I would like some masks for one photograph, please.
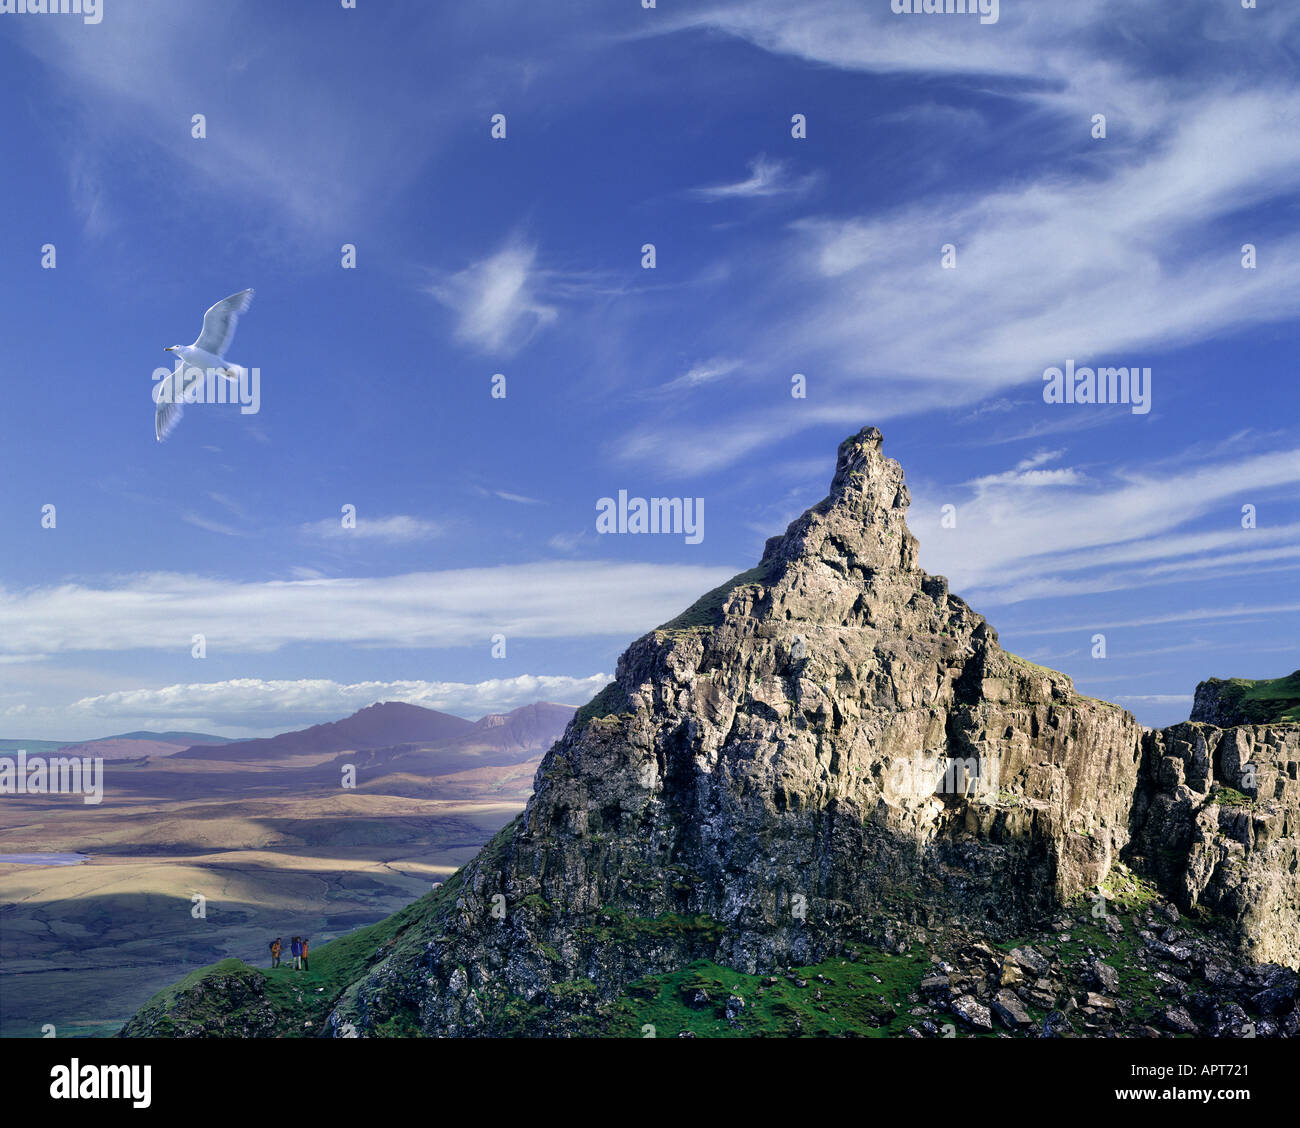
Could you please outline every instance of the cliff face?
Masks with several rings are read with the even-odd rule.
[[[1075,695],[1068,678],[1007,655],[986,621],[916,565],[917,543],[904,522],[909,497],[899,465],[883,456],[881,434],[872,427],[841,444],[830,496],[769,542],[760,563],[627,649],[612,685],[581,713],[539,767],[535,794],[520,821],[468,866],[442,930],[405,970],[383,966],[348,994],[334,1020],[363,1027],[399,1005],[416,1014],[423,1033],[482,1031],[507,998],[534,999],[560,981],[586,981],[592,994],[608,998],[630,978],[704,954],[745,971],[813,961],[864,935],[902,946],[908,923],[970,919],[992,934],[1043,921],[1060,902],[1095,886],[1126,844],[1142,730],[1128,712]]]
[[[1161,888],[1183,909],[1209,908],[1234,931],[1238,947],[1249,960],[1300,967],[1300,725],[1246,725],[1223,729],[1208,724],[1189,722],[1144,735],[1140,788],[1133,809],[1134,832],[1129,861],[1156,878]]]
[[[898,464],[882,456],[880,434],[872,428],[843,444],[830,497],[770,542],[759,566],[630,647],[591,724],[571,730],[543,766],[537,793],[525,817],[525,832],[548,843],[565,842],[559,859],[519,858],[512,876],[535,877],[540,895],[577,911],[592,910],[617,898],[641,916],[669,911],[706,912],[727,926],[730,959],[740,966],[811,953],[823,928],[833,932],[903,883],[921,901],[947,912],[1031,916],[1097,882],[1125,840],[1141,730],[1118,708],[1078,698],[1066,678],[1007,656],[986,621],[916,566],[917,544],[903,522],[909,498]],[[689,894],[653,879],[667,861],[689,871]],[[804,920],[791,917],[791,900],[800,893],[807,901]],[[645,870],[647,888],[634,892],[626,875]]]
[[[1112,969],[1095,970],[1096,954],[1129,944],[1130,933],[1101,903],[1064,907],[1085,893],[1094,896],[1121,854],[1185,909],[1214,908],[1235,930],[1235,943],[1252,960],[1300,964],[1298,725],[1223,729],[1198,723],[1147,733],[1120,708],[1077,695],[1067,677],[1006,654],[994,630],[946,586],[917,568],[917,542],[904,523],[909,498],[901,470],[872,427],[841,443],[830,495],[769,541],[759,563],[630,646],[617,665],[616,680],[577,714],[542,762],[527,809],[442,889],[347,942],[355,960],[321,1005],[330,1007],[284,1027],[347,1035],[573,1033],[635,980],[676,972],[698,958],[742,974],[813,965],[872,943],[906,962],[934,960],[953,999],[940,1005],[978,1028],[994,996],[1022,1028],[1016,1007],[1063,1005],[1073,966],[1082,965],[1084,1027],[1098,1034],[1129,1031],[1106,1016],[1129,1013],[1091,992],[1118,986]],[[1226,1001],[1204,993],[1232,981],[1251,1005],[1259,991],[1277,989],[1290,1011],[1295,975],[1222,970],[1234,955],[1171,927],[1179,911],[1129,906],[1137,946],[1124,949],[1134,973],[1179,1005],[1156,1020],[1163,1031],[1244,1029]],[[1063,953],[1059,965],[1030,952],[1012,970],[986,942],[1033,934]],[[151,1004],[124,1030],[128,1035],[175,1028],[173,1002]],[[1052,936],[1088,947],[1070,954]]]

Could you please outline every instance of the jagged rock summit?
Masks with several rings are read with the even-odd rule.
[[[1128,838],[1127,817],[1139,762],[1140,726],[1122,709],[1076,696],[1068,679],[1004,653],[986,621],[917,566],[917,543],[905,524],[909,496],[900,465],[884,456],[880,431],[869,427],[841,444],[830,495],[769,541],[760,563],[630,646],[619,662],[615,682],[578,715],[542,763],[527,810],[464,870],[439,932],[400,962],[387,959],[348,992],[331,1019],[363,1028],[405,1009],[424,1033],[492,1032],[491,1015],[511,1000],[537,1000],[558,983],[584,980],[599,997],[616,993],[630,979],[705,955],[745,971],[811,961],[865,936],[900,945],[899,925],[939,918],[973,918],[994,932],[1042,920],[1062,901],[1096,885]]]
[[[543,760],[526,810],[443,887],[383,925],[385,937],[330,1006],[323,1033],[446,1035],[573,1032],[633,982],[705,959],[751,974],[811,964],[870,944],[898,954],[927,949],[942,931],[997,941],[1059,926],[1063,905],[1097,892],[1123,851],[1159,874],[1185,904],[1207,888],[1251,928],[1292,929],[1267,951],[1293,954],[1295,927],[1277,923],[1294,906],[1295,874],[1255,874],[1253,888],[1273,878],[1267,915],[1247,916],[1241,883],[1204,877],[1241,860],[1215,837],[1223,817],[1240,837],[1248,831],[1220,812],[1203,749],[1230,745],[1192,735],[1166,747],[1120,707],[1077,695],[1068,677],[1005,653],[992,626],[917,564],[919,546],[905,524],[909,497],[900,465],[883,454],[881,432],[868,427],[840,444],[830,495],[768,541],[761,561],[632,644],[618,662],[615,681],[579,712]],[[1280,795],[1277,817],[1252,833],[1248,861],[1262,868],[1294,856],[1296,795],[1285,739],[1263,784]],[[123,1033],[172,1029],[180,1002],[161,1014],[146,1008]],[[1199,843],[1196,856],[1160,854],[1164,833]],[[272,1031],[278,1019],[261,1009],[257,1022]]]

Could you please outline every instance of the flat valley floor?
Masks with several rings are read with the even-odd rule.
[[[163,757],[107,762],[104,802],[86,806],[78,796],[7,796],[0,806],[0,854],[81,852],[91,857],[79,865],[41,866],[0,863],[0,1037],[40,1037],[48,1025],[60,1037],[112,1035],[154,992],[202,966],[232,956],[268,968],[270,939],[282,936],[286,965],[290,935],[307,935],[314,946],[395,912],[461,866],[525,805],[539,758],[436,775],[399,770],[346,790],[340,786],[339,753],[294,756],[274,764]]]

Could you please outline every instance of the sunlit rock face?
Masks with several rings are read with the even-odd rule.
[[[1300,967],[1300,724],[1248,725],[1220,728],[1210,724],[1190,722],[1147,733],[1143,748],[1143,763],[1133,821],[1136,829],[1129,851],[1131,862],[1152,874],[1180,909],[1209,909],[1233,931],[1240,950],[1249,960]]]
[[[761,561],[627,648],[612,684],[579,712],[542,761],[527,809],[369,958],[329,1015],[327,1033],[495,1034],[515,1031],[523,1007],[541,1033],[568,1034],[635,980],[706,958],[752,973],[812,963],[867,942],[901,953],[944,930],[997,939],[1053,924],[1066,902],[1092,897],[1121,853],[1185,905],[1209,904],[1230,913],[1248,956],[1294,962],[1297,909],[1295,734],[1189,725],[1146,734],[1129,712],[1076,694],[1068,677],[1007,654],[987,622],[918,565],[917,543],[905,524],[909,497],[900,465],[884,456],[880,431],[869,427],[841,444],[829,496],[768,542]],[[1214,780],[1243,789],[1245,761],[1256,764],[1257,810],[1209,801]]]
[[[1122,709],[1076,695],[1068,678],[1008,655],[985,620],[917,566],[918,546],[905,521],[909,497],[900,465],[884,456],[880,431],[869,427],[841,444],[830,495],[769,542],[759,564],[628,647],[613,684],[580,714],[543,761],[526,814],[468,868],[454,909],[409,976],[425,1030],[469,1033],[502,993],[531,998],[559,980],[586,979],[604,996],[632,978],[706,954],[748,971],[811,961],[863,936],[902,945],[913,925],[963,918],[997,932],[1042,922],[1061,901],[1093,889],[1126,843],[1139,759],[1141,727]],[[339,1021],[365,1022],[373,1001],[390,996],[394,980],[380,970],[339,1010]],[[632,923],[666,919],[697,922],[678,931]]]

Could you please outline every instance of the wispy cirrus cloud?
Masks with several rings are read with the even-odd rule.
[[[354,525],[344,526],[341,519],[324,519],[301,526],[301,531],[309,537],[328,540],[334,543],[345,542],[353,538],[368,541],[380,541],[392,544],[411,543],[430,540],[442,535],[445,530],[443,524],[423,518],[400,514],[376,517],[356,517]]]
[[[1183,346],[1268,323],[1291,320],[1300,306],[1300,237],[1279,233],[1270,239],[1267,265],[1242,270],[1239,238],[1214,234],[1248,200],[1300,191],[1300,95],[1249,93],[1189,105],[1165,147],[1098,180],[1064,181],[1049,177],[970,199],[916,206],[881,217],[847,220],[819,218],[800,221],[781,250],[787,269],[763,272],[781,287],[792,313],[779,327],[757,330],[753,366],[818,373],[818,403],[737,413],[729,420],[727,444],[716,443],[717,425],[675,421],[655,455],[684,474],[716,469],[790,433],[848,418],[885,419],[976,402],[1016,386],[1039,396],[1044,367],[1093,358],[1128,366],[1148,361],[1154,350]],[[957,269],[941,269],[940,247],[956,247]],[[618,447],[624,458],[636,457],[635,435]],[[1221,157],[1207,168],[1205,153]]]
[[[426,291],[455,314],[455,334],[458,339],[486,352],[508,355],[517,351],[539,330],[555,321],[559,311],[538,296],[544,275],[536,266],[537,248],[523,243],[513,242],[491,255],[429,285]]]
[[[237,537],[247,536],[249,534],[226,523],[213,520],[191,512],[186,512],[181,515],[181,520],[195,527],[224,536]]]
[[[1240,525],[1240,505],[1293,492],[1300,483],[1300,447],[1257,454],[1248,440],[1242,440],[1237,458],[1218,458],[1156,472],[1123,467],[1085,474],[1070,468],[1052,471],[1035,468],[982,476],[940,497],[929,488],[917,490],[908,522],[921,539],[923,566],[948,576],[956,589],[978,603],[993,605],[1119,590],[1138,590],[1194,579],[1236,576],[1263,569],[1300,567],[1300,524],[1288,523],[1246,529]],[[944,503],[956,506],[956,526],[946,527],[940,518]],[[1220,519],[1207,527],[1206,519],[1218,512]]]
[[[547,503],[543,500],[508,490],[496,489],[491,489],[483,487],[474,487],[477,494],[486,497],[493,497],[516,504],[527,505],[543,505]]]
[[[276,219],[266,230],[277,230],[285,218],[312,237],[344,227],[355,233],[370,216],[384,213],[375,202],[396,197],[460,126],[463,100],[491,88],[493,94],[522,88],[523,24],[534,45],[554,22],[532,21],[522,5],[508,26],[456,21],[452,35],[437,11],[412,8],[390,24],[371,28],[368,35],[336,35],[328,22],[253,14],[250,4],[232,4],[229,19],[212,19],[200,9],[164,0],[134,0],[129,4],[109,4],[109,17],[89,29],[72,20],[6,20],[19,43],[64,81],[60,106],[73,108],[66,137],[73,200],[87,233],[111,231],[130,208],[129,199],[108,183],[125,145],[145,169],[150,155],[211,205],[252,204],[242,215],[255,216],[264,208]],[[191,65],[196,41],[208,60],[220,59],[223,79],[197,82]],[[191,114],[204,113],[208,128],[202,139],[191,137]],[[471,48],[479,31],[492,38],[492,57]],[[417,39],[425,45],[419,54],[398,49]],[[363,73],[366,82],[341,83],[338,76]],[[467,56],[477,59],[472,71],[457,64]]]
[[[681,375],[659,386],[655,391],[663,393],[693,388],[720,380],[736,372],[741,366],[741,361],[724,357],[715,357],[695,364]]]
[[[949,176],[899,206],[806,216],[748,252],[754,267],[718,299],[753,328],[742,361],[755,371],[811,373],[818,393],[793,408],[725,404],[726,443],[717,443],[720,419],[666,406],[663,418],[643,422],[611,447],[611,455],[628,461],[658,460],[685,475],[715,471],[801,431],[850,418],[876,421],[978,403],[1019,388],[1033,401],[1044,366],[1093,357],[1128,365],[1162,351],[1292,320],[1300,303],[1300,237],[1267,219],[1238,231],[1243,210],[1272,203],[1285,207],[1300,187],[1300,97],[1278,68],[1300,25],[1300,13],[1272,11],[1258,22],[1227,6],[1197,1],[1184,14],[1214,42],[1229,43],[1255,66],[1225,68],[1219,51],[1191,51],[1172,66],[1158,53],[1163,30],[1156,20],[1117,2],[1005,11],[997,28],[982,29],[961,20],[915,20],[841,0],[799,7],[761,0],[680,13],[667,26],[722,30],[770,51],[849,71],[932,75],[1035,110],[1021,126],[1040,142],[1034,163],[1016,163],[1014,175],[960,191]],[[1251,235],[1269,248],[1256,269],[1242,270],[1240,245]],[[1111,115],[1108,139],[1094,142],[1089,131],[1093,112]],[[1151,18],[1149,33],[1118,36],[1114,29]],[[957,268],[942,270],[939,250],[952,244]],[[1079,423],[1052,419],[1038,433],[1067,430]],[[930,124],[940,149],[953,129]]]
[[[796,196],[807,192],[818,181],[815,172],[792,176],[786,162],[772,159],[761,154],[749,162],[749,174],[745,179],[731,183],[697,187],[691,193],[698,198],[712,202],[727,200],[761,198],[785,195]]]
[[[1032,470],[1058,459],[1063,455],[1064,451],[1060,450],[1053,450],[1041,449],[1020,460],[1015,468],[1020,471]]]
[[[0,615],[7,626],[0,636],[0,654],[48,655],[72,651],[189,650],[193,633],[203,633],[210,651],[264,653],[295,643],[345,643],[360,647],[443,648],[486,644],[494,633],[516,638],[634,637],[673,616],[738,570],[706,566],[557,561],[384,576],[252,582],[176,573],[142,573],[104,584],[67,583],[18,591],[0,589]]]

